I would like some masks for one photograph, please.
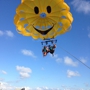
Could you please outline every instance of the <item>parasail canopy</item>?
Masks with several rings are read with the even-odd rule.
[[[16,14],[14,18],[14,23],[16,26],[18,33],[19,33],[25,36],[30,36],[35,39],[40,39],[38,38],[43,39],[54,38],[59,35],[66,33],[66,32],[69,31],[69,27],[70,28],[73,21],[73,18],[71,13],[70,12],[70,7],[63,1],[65,0],[21,0],[21,4],[17,7],[16,12]]]

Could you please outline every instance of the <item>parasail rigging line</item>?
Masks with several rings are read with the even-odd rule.
[[[60,46],[59,45],[60,48],[69,54],[81,63],[86,67],[89,69],[90,69],[90,67],[84,63],[72,54]]]

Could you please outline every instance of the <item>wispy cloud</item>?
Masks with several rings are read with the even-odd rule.
[[[12,31],[8,30],[3,30],[5,31],[0,30],[0,36],[6,35],[6,36],[10,37],[14,37],[14,35]]]
[[[4,32],[0,30],[0,36],[4,35]]]
[[[54,57],[51,53],[50,55],[49,53],[50,57],[54,58],[58,58],[58,54],[55,54],[54,52]]]
[[[82,0],[73,0],[71,3],[74,7],[76,10],[76,11],[81,12],[83,12],[85,14],[89,14],[90,12],[90,1]]]
[[[70,58],[68,57],[64,57],[64,63],[67,65],[74,66],[78,66],[78,62],[74,61]]]
[[[2,78],[0,78],[0,82],[3,81],[5,80]]]
[[[3,70],[2,71],[3,74],[7,74],[7,72]]]
[[[84,83],[86,87],[89,87],[90,85],[89,83]]]
[[[62,58],[57,58],[56,61],[57,63],[61,63],[62,62]]]
[[[90,27],[87,28],[88,32],[88,36],[90,39]]]
[[[10,37],[14,37],[14,34],[9,30],[7,30],[6,33],[6,35]]]
[[[83,88],[76,87],[76,85],[69,87],[71,86],[62,85],[62,88],[64,88],[59,90],[86,90]],[[88,88],[87,90],[89,90]]]
[[[31,90],[62,90],[59,88],[54,88],[42,87],[38,87],[34,89]]]
[[[41,69],[44,70],[43,66]]]
[[[54,56],[53,56],[50,54],[51,57],[54,58],[57,63],[61,63],[62,62],[62,58],[59,58],[58,54],[54,54]]]
[[[62,90],[58,88],[52,88],[44,87],[40,87],[32,88],[24,86],[23,87],[19,87],[13,86],[8,83],[4,82],[1,82],[0,84],[0,88],[3,90],[22,90],[20,89],[25,88],[25,90]]]
[[[58,54],[54,54],[54,58],[58,58]]]
[[[29,78],[31,73],[32,73],[32,70],[30,68],[22,66],[16,66],[16,70],[19,71],[20,77],[23,78]]]
[[[72,78],[70,77],[80,76],[79,72],[75,71],[67,70],[67,77]]]
[[[80,57],[81,62],[86,63],[87,62],[86,58],[81,57],[81,59]]]
[[[7,72],[3,70],[0,71],[2,74],[7,74]]]
[[[36,58],[36,57],[32,51],[30,50],[23,49],[21,52],[25,55],[28,56],[32,56],[30,57]]]
[[[90,37],[90,32],[88,35],[89,39]]]

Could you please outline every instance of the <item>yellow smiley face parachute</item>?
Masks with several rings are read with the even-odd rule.
[[[65,0],[21,0],[21,3],[16,10],[16,14],[14,18],[14,23],[16,26],[18,33],[19,33],[25,36],[30,36],[35,39],[42,39],[42,40],[46,39],[50,38],[48,39],[54,38],[59,35],[66,33],[66,32],[70,30],[68,29],[70,28],[73,21],[73,18],[71,13],[70,12],[70,7],[63,1]]]

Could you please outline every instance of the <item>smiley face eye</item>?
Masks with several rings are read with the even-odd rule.
[[[50,13],[51,13],[51,7],[49,6],[47,6],[47,12]]]
[[[36,7],[34,7],[34,11],[37,15],[39,13],[39,9],[36,5]]]

